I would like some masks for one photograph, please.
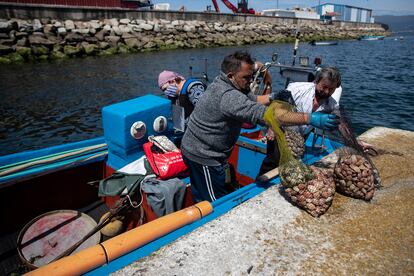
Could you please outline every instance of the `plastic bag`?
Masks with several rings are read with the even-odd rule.
[[[161,179],[168,179],[174,177],[185,177],[189,175],[189,171],[186,165],[183,160],[182,155],[180,150],[176,148],[169,148],[173,151],[166,151],[165,147],[161,148],[156,144],[152,138],[153,141],[146,142],[143,146],[144,152],[150,164],[152,169],[157,176]]]

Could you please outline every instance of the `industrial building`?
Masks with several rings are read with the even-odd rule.
[[[267,9],[262,11],[261,14],[266,16],[283,17],[295,17],[295,13],[294,12],[290,10],[278,9]]]
[[[351,6],[347,5],[327,3],[325,3],[314,7],[314,8],[319,15],[320,15],[322,20],[331,20],[346,21],[355,22],[370,23],[374,23],[374,19],[372,16],[372,10],[364,8]]]
[[[266,9],[268,10],[263,10],[261,14],[266,16],[285,17],[293,18],[314,19],[319,20],[321,16],[314,11],[310,9],[294,9],[290,10],[278,9]]]

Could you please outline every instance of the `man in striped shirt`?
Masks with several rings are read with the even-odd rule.
[[[276,99],[282,100],[290,103],[296,107],[296,112],[311,113],[315,112],[332,113],[335,109],[339,108],[339,101],[342,93],[340,72],[334,67],[327,67],[320,70],[317,74],[314,82],[298,82],[290,83],[286,89],[281,91]],[[274,138],[273,132],[269,128],[267,135],[267,154],[262,163],[259,173],[261,175],[272,169],[278,167],[279,163],[280,155],[278,147]],[[305,124],[297,127],[299,131],[304,137],[310,132],[313,127],[309,125]]]

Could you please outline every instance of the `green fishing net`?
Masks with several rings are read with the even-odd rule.
[[[304,121],[304,114],[295,112],[295,107],[287,102],[281,101],[274,101],[269,107],[266,112],[264,118],[267,123],[272,129],[274,133],[280,153],[279,169],[279,173],[283,185],[287,187],[293,187],[297,185],[305,183],[313,178],[312,172],[307,165],[306,165],[300,160],[296,159],[289,146],[281,126],[297,125],[299,123]]]

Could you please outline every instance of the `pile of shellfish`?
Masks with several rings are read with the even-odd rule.
[[[282,183],[280,188],[283,195],[292,203],[303,209],[314,217],[318,217],[324,214],[329,208],[332,203],[335,192],[335,183],[331,171],[312,166],[308,168],[312,177],[307,173],[303,174],[300,179],[302,181],[297,181],[297,178],[293,183],[297,185],[292,185],[292,182],[286,184],[286,179],[290,179],[290,176],[286,176],[286,173],[290,173],[290,171],[285,171],[284,182],[281,175]]]
[[[297,131],[293,129],[289,128],[285,128],[284,131],[285,137],[288,144],[288,146],[292,152],[294,157],[298,159],[302,158],[304,154],[305,151],[304,140],[303,136]]]
[[[305,183],[313,178],[312,170],[307,166],[299,160],[293,159],[292,159],[285,163],[280,166],[280,173],[279,173],[281,180],[282,185],[289,188]]]
[[[374,178],[372,166],[370,164],[363,156],[355,154],[348,154],[343,156],[339,159],[335,165],[334,172],[334,177],[337,190],[342,194],[356,198],[363,199],[367,201],[371,200],[374,194]]]

